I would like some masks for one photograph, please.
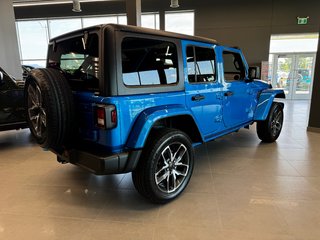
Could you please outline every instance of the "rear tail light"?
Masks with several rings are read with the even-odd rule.
[[[101,128],[105,128],[106,123],[105,110],[103,107],[97,107],[96,113],[97,117],[97,126]]]
[[[113,105],[97,105],[95,110],[96,120],[96,126],[102,129],[111,129],[117,126],[117,114],[116,107]]]

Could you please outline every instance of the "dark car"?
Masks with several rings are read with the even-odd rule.
[[[29,65],[24,65],[20,66],[22,67],[23,80],[27,80],[26,79],[28,76],[31,70],[35,68],[34,67]]]
[[[24,101],[24,81],[20,80],[16,80],[8,74],[0,67],[0,130],[10,130],[15,129],[26,128],[27,126]]]

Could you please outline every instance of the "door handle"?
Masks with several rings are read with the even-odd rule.
[[[203,95],[197,94],[199,95],[192,96],[191,100],[194,101],[200,101],[205,99],[205,96]]]
[[[226,97],[231,96],[233,95],[233,92],[232,91],[228,91],[224,93],[224,96],[228,96]]]

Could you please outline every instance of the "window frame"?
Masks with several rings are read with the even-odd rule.
[[[229,49],[223,49],[221,54],[223,62],[223,80],[228,83],[233,82],[244,82],[247,77],[246,63],[243,58],[243,54],[242,56],[241,52],[235,51],[233,51]],[[224,59],[225,52],[235,55],[235,54],[239,55],[239,59],[241,59],[242,65],[242,69],[240,71],[243,71],[244,76],[242,78],[241,76],[241,72],[240,73],[240,77],[237,81],[236,79],[232,80],[227,80],[225,77],[225,57]]]
[[[213,46],[206,46],[194,44],[188,44],[185,47],[186,60],[185,58],[186,65],[186,67],[188,63],[187,60],[187,48],[189,47],[193,47],[193,53],[196,61],[194,62],[197,62],[196,52],[195,49],[196,47],[200,48],[204,48],[212,50],[214,54],[214,81],[210,81],[204,82],[206,81],[198,82],[190,82],[189,79],[189,75],[187,74],[186,78],[188,79],[187,83],[192,85],[197,84],[215,84],[219,82],[218,78],[218,74],[217,55],[215,50]],[[196,70],[195,72],[195,76],[197,76]],[[197,66],[196,64],[195,67]]]
[[[178,65],[178,54],[176,45],[173,42],[169,41],[163,41],[164,43],[166,42],[172,45],[174,45],[176,51],[177,59],[176,58],[177,64],[176,72],[177,74],[176,81],[173,83],[171,83],[161,84],[161,80],[160,75],[158,75],[159,79],[159,84],[143,84],[143,81],[146,80],[142,78],[142,76],[144,73],[144,71],[139,71],[133,73],[137,73],[139,80],[140,85],[134,85],[126,84],[124,80],[124,74],[122,71],[122,79],[125,86],[129,88],[136,87],[142,88],[145,87],[164,86],[172,86],[177,85],[179,81],[179,77],[178,72],[179,72]],[[121,45],[122,44],[124,40],[128,39],[127,37],[123,38]],[[156,39],[143,38],[143,39],[154,40]],[[154,70],[149,70],[152,71],[156,71],[156,69],[152,69]],[[166,76],[165,70],[164,73]],[[159,41],[158,39],[155,41]],[[122,48],[121,46],[121,50],[122,52]],[[131,39],[133,39],[132,36]],[[168,80],[167,77],[166,80]],[[137,39],[136,37],[135,39]],[[141,37],[140,39],[142,39]],[[161,39],[160,41],[162,41]]]
[[[97,78],[99,86],[98,89],[92,90],[85,90],[89,92],[93,92],[97,95],[104,95],[108,92],[106,91],[105,90],[105,83],[104,79],[105,71],[109,71],[109,67],[108,69],[103,68],[104,60],[103,49],[102,43],[104,42],[104,37],[101,33],[101,30],[92,29],[92,30],[85,32],[89,35],[93,35],[93,34],[97,35],[98,39],[98,65],[101,66],[98,73]],[[51,59],[52,61],[51,55],[55,60],[57,57],[55,51],[52,51],[52,47],[53,48],[55,44],[58,44],[67,40],[68,40],[85,36],[84,35],[85,31],[79,30],[77,31],[80,31],[76,34],[69,35],[65,35],[65,37],[51,40],[48,45],[47,57],[46,62],[46,67],[52,67],[51,64]],[[61,60],[61,54],[58,59]]]
[[[151,93],[161,93],[179,91],[184,91],[184,79],[182,55],[181,46],[181,39],[171,37],[167,37],[154,34],[140,33],[136,33],[124,31],[115,31],[116,61],[116,68],[118,95],[140,94]],[[168,84],[133,86],[129,86],[124,84],[122,74],[122,54],[121,56],[122,51],[121,46],[122,48],[122,43],[125,38],[137,38],[154,40],[158,40],[162,41],[169,42],[175,45],[177,53],[177,82],[174,84]]]

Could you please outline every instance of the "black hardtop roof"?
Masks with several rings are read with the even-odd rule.
[[[115,31],[119,31],[137,33],[145,34],[150,35],[162,36],[167,37],[193,41],[202,42],[206,43],[217,44],[217,41],[213,39],[201,37],[182,34],[152,29],[134,26],[129,25],[109,24],[101,24],[103,25],[98,25],[86,28],[61,35],[52,39],[51,40],[50,42],[61,39],[63,39],[71,37],[75,35],[81,34],[86,31],[98,30],[104,28],[110,28]]]

